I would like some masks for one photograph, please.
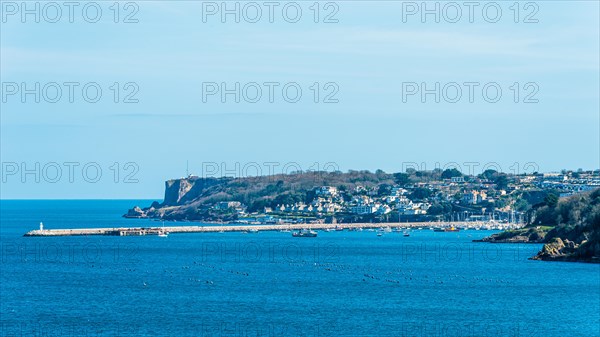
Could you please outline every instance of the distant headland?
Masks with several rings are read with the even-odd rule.
[[[143,208],[135,205],[123,217],[245,224],[389,223],[398,222],[491,221],[525,228],[501,233],[482,240],[488,242],[527,242],[546,243],[543,250],[534,258],[546,260],[583,260],[595,262],[600,256],[600,249],[598,236],[600,224],[600,203],[598,199],[600,184],[600,170],[586,171],[564,171],[557,173],[508,174],[489,169],[478,175],[466,175],[456,169],[436,170],[429,171],[408,170],[403,173],[388,173],[381,171],[311,172],[240,178],[191,176],[166,181],[164,200]]]

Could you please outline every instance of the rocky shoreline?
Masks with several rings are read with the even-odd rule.
[[[594,255],[594,249],[598,249],[599,244],[585,239],[578,243],[567,238],[553,237],[555,227],[546,227],[536,226],[494,234],[480,240],[473,240],[473,242],[498,243],[521,243],[544,244],[543,248],[534,256],[530,260],[570,262],[600,263],[600,258]]]
[[[545,239],[548,232],[551,227],[544,227],[539,226],[535,227],[526,227],[521,229],[513,230],[497,233],[479,240],[472,240],[475,242],[502,243],[545,243]]]
[[[592,191],[577,194],[564,198],[549,195],[545,198],[544,202],[534,206],[531,210],[531,218],[529,224],[521,229],[502,232],[480,240],[480,242],[503,243],[544,243],[543,248],[531,259],[535,260],[550,261],[579,262],[600,263],[600,188]]]
[[[579,244],[576,243],[567,239],[564,240],[560,238],[553,238],[550,242],[545,244],[541,251],[535,256],[530,259],[534,260],[551,261],[574,262],[600,263],[600,258],[593,256],[588,256],[588,254],[581,254],[586,251],[585,248],[588,241],[585,241]]]

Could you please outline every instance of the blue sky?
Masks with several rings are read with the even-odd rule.
[[[391,1],[351,1],[320,3],[318,24],[314,22],[313,2],[298,2],[303,14],[297,23],[286,22],[279,9],[290,2],[279,2],[272,24],[264,11],[258,23],[235,22],[230,14],[224,24],[218,15],[203,17],[203,2],[137,1],[136,23],[121,22],[134,8],[121,5],[117,24],[111,2],[97,2],[103,11],[98,23],[86,23],[78,7],[70,24],[65,7],[58,23],[35,22],[30,14],[25,23],[4,4],[1,31],[1,73],[3,101],[1,106],[2,198],[162,198],[164,180],[185,175],[187,161],[191,172],[201,175],[206,163],[223,163],[230,172],[256,162],[266,174],[270,162],[280,163],[275,172],[291,162],[305,170],[332,164],[341,170],[362,169],[396,172],[415,163],[427,169],[458,163],[465,170],[469,165],[483,167],[495,162],[504,172],[523,171],[535,166],[540,171],[599,167],[600,148],[599,93],[599,9],[596,1],[535,1],[536,8],[525,8],[526,2],[520,2],[518,23],[514,22],[513,2],[498,2],[503,12],[496,23],[488,23],[477,6],[472,24],[465,13],[457,23],[451,23],[442,16],[438,24],[428,15],[424,23],[418,15],[405,16],[407,3]],[[223,103],[218,95],[211,95],[203,102],[203,89],[210,81],[231,88],[236,84],[259,83],[263,96],[254,103],[228,95]],[[455,104],[428,94],[423,102],[419,94],[402,97],[408,82],[434,88],[435,84],[458,83],[464,94]],[[12,83],[24,83],[31,89],[37,81],[41,87],[54,82],[60,84],[64,95],[54,104],[27,94],[23,103],[19,92],[9,95]],[[89,82],[97,83],[103,92],[98,103],[86,103],[79,89]],[[303,92],[297,103],[286,102],[280,90],[286,83],[296,83]],[[497,103],[486,102],[480,90],[487,83],[497,84],[503,92]],[[79,82],[71,104],[63,82]],[[99,179],[82,176],[82,167],[103,171]],[[277,82],[273,102],[268,102],[266,82]],[[470,103],[464,82],[478,82]],[[125,96],[137,89],[137,103],[123,103]],[[336,90],[337,103],[324,103],[325,96]],[[521,22],[536,9],[537,24]],[[337,24],[321,22],[336,9]],[[119,83],[119,104],[114,102],[114,82]],[[535,92],[536,103],[523,103],[527,95]],[[320,89],[318,103],[314,103],[315,81]],[[518,103],[514,103],[515,82],[519,83]],[[71,179],[67,163],[74,163]],[[33,171],[22,176],[23,168]]]

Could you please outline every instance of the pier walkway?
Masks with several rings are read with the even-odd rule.
[[[319,230],[331,229],[330,230],[382,228],[388,227],[395,228],[447,228],[451,227],[462,228],[478,228],[490,226],[490,223],[474,222],[446,222],[442,223],[430,222],[413,222],[409,223],[366,223],[310,224],[276,224],[254,225],[220,225],[198,226],[175,226],[155,227],[131,227],[97,228],[61,229],[38,229],[27,232],[24,236],[83,236],[96,235],[119,236],[133,236],[156,235],[164,231],[170,234],[177,233],[199,233],[265,231],[298,230],[304,229]]]

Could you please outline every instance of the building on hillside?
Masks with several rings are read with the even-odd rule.
[[[376,212],[378,208],[376,206],[372,205],[358,205],[356,206],[350,207],[350,212],[356,214],[371,214]]]
[[[213,208],[216,210],[225,210],[234,209],[238,210],[242,208],[242,206],[240,202],[236,201],[227,201],[223,202],[219,202],[215,204]]]
[[[471,191],[463,194],[462,201],[465,204],[476,204],[477,202],[478,192],[476,191]]]
[[[471,190],[473,191],[465,192],[463,196],[462,201],[464,204],[477,204],[482,202],[486,200],[487,199],[487,195],[485,191],[481,191]]]
[[[486,200],[487,199],[487,195],[485,191],[479,191],[478,195],[477,196],[477,202],[478,204]]]
[[[333,197],[337,196],[338,192],[336,187],[328,186],[321,186],[315,191],[316,195],[320,196]]]
[[[398,196],[406,194],[408,191],[405,189],[398,186],[393,186],[390,193],[390,196]]]
[[[379,207],[375,213],[380,215],[384,215],[389,213],[391,212],[391,208],[387,205],[383,205]]]

